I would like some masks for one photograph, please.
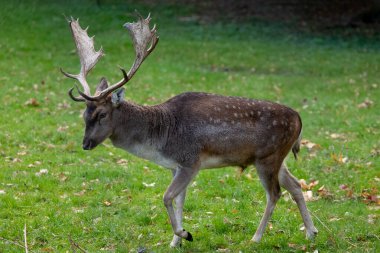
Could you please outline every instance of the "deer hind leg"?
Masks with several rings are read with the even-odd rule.
[[[265,230],[267,224],[272,214],[276,204],[281,195],[280,187],[278,179],[278,172],[280,166],[275,163],[271,162],[269,158],[268,161],[256,162],[256,166],[260,180],[266,191],[267,205],[263,216],[260,222],[260,224],[254,235],[252,239],[253,242],[259,242],[261,239]]]
[[[306,230],[306,234],[307,238],[312,240],[317,235],[318,231],[314,226],[313,222],[307,209],[306,205],[301,189],[300,184],[296,178],[289,172],[285,164],[282,164],[279,174],[279,179],[280,185],[284,188],[290,193],[297,204],[301,214]]]
[[[179,221],[182,216],[182,207],[179,210],[177,206],[177,211],[174,210],[173,203],[174,199],[181,194],[184,196],[178,198],[179,202],[178,203],[182,202],[182,204],[184,203],[185,193],[186,189],[188,185],[197,173],[198,172],[198,168],[179,167],[176,172],[170,185],[166,191],[164,195],[164,204],[167,210],[171,223],[174,234],[179,237],[185,239],[189,241],[193,241],[193,238],[190,232],[188,232],[182,228],[182,222]],[[178,239],[173,238],[175,244]],[[176,215],[180,213],[181,215]]]
[[[174,199],[175,203],[175,213],[177,221],[179,226],[182,227],[183,212],[183,208],[185,200],[186,194],[186,189],[179,193],[178,196]],[[175,247],[181,246],[182,242],[182,238],[174,234],[173,238],[170,244],[170,247],[174,248]],[[175,176],[176,172],[176,170],[173,170],[173,177]]]

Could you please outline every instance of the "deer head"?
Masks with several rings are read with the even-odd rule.
[[[71,99],[77,102],[86,102],[86,109],[83,115],[86,126],[83,142],[83,149],[88,150],[93,149],[111,135],[114,127],[112,119],[115,111],[123,101],[124,93],[124,88],[122,88],[133,76],[147,56],[153,51],[158,42],[157,32],[155,26],[151,30],[149,26],[150,15],[145,19],[140,16],[137,22],[124,24],[124,27],[128,30],[133,42],[135,53],[135,59],[128,73],[121,67],[123,77],[119,82],[109,85],[106,79],[102,78],[96,89],[94,95],[91,95],[89,83],[87,83],[86,76],[96,64],[101,57],[105,55],[102,47],[98,52],[94,48],[94,39],[89,37],[87,33],[87,29],[82,29],[79,24],[79,21],[72,18],[69,23],[80,61],[81,67],[79,74],[69,74],[61,69],[61,72],[68,77],[77,80],[81,85],[84,91],[75,86],[80,96],[74,96],[73,93],[74,88],[71,88],[68,93]]]

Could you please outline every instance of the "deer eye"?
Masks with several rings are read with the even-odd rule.
[[[98,117],[99,119],[99,120],[106,117],[106,113],[100,113]]]

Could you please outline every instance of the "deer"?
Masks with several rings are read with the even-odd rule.
[[[79,74],[70,74],[61,69],[64,75],[80,83],[82,90],[75,84],[78,95],[73,95],[74,87],[69,90],[68,96],[76,102],[84,102],[86,106],[83,116],[85,127],[83,142],[83,150],[92,150],[108,138],[117,147],[172,171],[172,180],[163,197],[163,202],[166,208],[174,235],[170,247],[182,246],[182,239],[193,241],[193,235],[182,227],[183,209],[188,185],[202,169],[236,166],[243,169],[250,165],[254,165],[261,183],[265,190],[267,202],[265,210],[258,227],[251,241],[259,243],[277,202],[281,196],[281,187],[287,190],[295,201],[301,214],[308,239],[314,239],[318,232],[314,225],[304,199],[299,182],[289,171],[284,161],[291,150],[296,158],[300,148],[302,124],[300,116],[296,111],[284,105],[269,101],[199,92],[187,92],[177,95],[158,105],[141,105],[125,100],[125,85],[132,78],[143,62],[154,50],[159,40],[156,27],[150,28],[150,13],[146,19],[139,15],[138,21],[122,25],[129,33],[132,40],[135,53],[135,59],[129,71],[120,68],[123,76],[121,80],[111,85],[103,76],[97,86],[95,93],[91,96],[90,87],[86,80],[86,76],[104,54],[102,46],[97,52],[94,47],[94,41],[79,24],[79,19],[68,20],[81,66]]]

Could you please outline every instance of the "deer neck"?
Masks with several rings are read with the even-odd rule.
[[[154,149],[159,149],[164,146],[168,137],[173,118],[164,107],[160,105],[154,106],[144,106],[124,101],[114,113],[114,129],[113,133],[110,137],[111,140],[116,147],[122,148],[132,153],[137,153],[132,150],[138,147],[150,147]],[[136,155],[140,156],[142,155],[136,154]]]

